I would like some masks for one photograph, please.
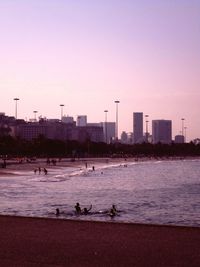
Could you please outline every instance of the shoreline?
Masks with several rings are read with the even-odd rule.
[[[0,214],[0,220],[1,218],[1,217],[10,218],[25,219],[30,220],[28,219],[35,220],[46,220],[60,221],[73,222],[71,223],[81,222],[85,223],[104,224],[113,224],[130,226],[130,225],[134,226],[155,227],[159,227],[179,228],[194,229],[198,229],[200,232],[200,227],[198,226],[184,225],[166,224],[152,223],[132,222],[128,222],[109,220],[111,221],[92,220],[81,220],[77,219],[61,218],[58,215],[58,218],[55,214],[55,217],[46,217],[32,216],[18,215]]]
[[[21,171],[34,171],[34,169],[39,167],[44,168],[48,168],[49,170],[59,168],[69,167],[80,168],[86,168],[86,164],[87,164],[87,168],[90,169],[94,166],[96,167],[115,164],[127,164],[145,162],[157,161],[174,160],[191,160],[200,159],[200,157],[161,157],[163,158],[156,157],[152,158],[146,157],[121,158],[112,158],[109,157],[105,158],[80,158],[73,160],[70,158],[63,158],[60,162],[57,158],[55,165],[51,163],[51,164],[48,165],[45,158],[39,158],[35,161],[30,162],[26,162],[26,159],[21,162],[17,160],[7,160],[6,168],[0,168],[0,177],[4,175],[18,175],[14,172]]]
[[[38,218],[6,216],[0,215],[0,233],[1,237],[0,248],[0,265],[2,266],[160,266],[178,266],[182,267],[187,266],[200,266],[200,228],[196,227],[153,225],[111,222],[103,222],[50,219],[51,218]]]

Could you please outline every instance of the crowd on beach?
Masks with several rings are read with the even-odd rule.
[[[88,215],[90,212],[92,208],[92,206],[91,204],[89,208],[83,207],[85,208],[81,208],[80,204],[78,203],[80,202],[77,202],[74,208],[75,208],[75,214],[78,215]],[[112,218],[117,215],[118,212],[115,205],[111,205],[113,206],[111,208],[106,210],[102,212],[103,211],[96,212],[99,213],[103,213],[111,217]],[[61,213],[60,209],[58,207],[56,210],[56,216],[59,216]]]

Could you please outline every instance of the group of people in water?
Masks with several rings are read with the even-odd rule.
[[[92,205],[91,204],[89,208],[83,207],[85,208],[81,208],[80,204],[77,202],[74,208],[75,208],[75,213],[78,215],[88,215],[91,209],[92,209]],[[104,213],[110,216],[111,218],[117,215],[117,210],[115,205],[111,205],[113,206],[108,210],[107,209]],[[60,211],[58,207],[56,210],[56,216],[59,216],[60,215]]]
[[[48,172],[46,168],[43,168],[39,167],[35,169],[34,170],[35,175],[38,171],[39,175],[43,170],[43,172],[46,176]]]

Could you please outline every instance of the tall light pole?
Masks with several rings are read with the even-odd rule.
[[[36,118],[36,113],[39,112],[35,110],[33,111],[34,115],[34,121],[36,122],[37,121]]]
[[[63,114],[63,110],[64,104],[60,104],[61,110],[61,122],[62,120]]]
[[[107,136],[107,116],[108,110],[104,110],[105,116],[105,135],[106,139],[105,137],[106,141],[106,145],[108,143]]]
[[[14,98],[13,100],[15,101],[15,118],[17,121],[17,101],[21,99],[17,98]]]
[[[146,127],[146,142],[148,142],[148,121],[149,123],[148,119],[149,115],[145,115],[146,121],[145,119]]]
[[[185,144],[186,142],[186,133],[187,127],[184,127],[185,133]]]
[[[184,122],[185,118],[181,118],[182,122],[182,133],[183,139],[185,143],[185,141],[184,138],[185,140],[184,135]]]

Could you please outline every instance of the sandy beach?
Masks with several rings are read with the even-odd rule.
[[[52,219],[0,216],[0,234],[1,238],[0,247],[0,266],[99,266],[166,266],[195,267],[200,266],[200,228],[186,227],[161,226],[132,224],[73,221],[68,220]]]
[[[27,163],[26,158],[23,158],[6,160],[6,168],[0,168],[0,176],[5,175],[16,175],[16,172],[19,171],[25,172],[28,171],[34,171],[34,169],[38,169],[39,167],[48,169],[48,171],[51,171],[51,169],[67,167],[80,168],[86,168],[86,164],[88,169],[92,169],[93,165],[96,169],[96,167],[100,167],[105,165],[120,164],[127,164],[132,163],[137,161],[141,162],[148,161],[155,161],[159,159],[157,158],[142,157],[140,158],[134,157],[132,158],[77,158],[75,159],[65,158],[61,159],[57,158],[53,159],[56,160],[56,165],[51,162],[49,163],[51,164],[47,164],[47,159],[43,158],[39,158],[34,161],[28,162]],[[170,159],[177,160],[175,159],[179,160],[182,158],[178,157],[173,157]],[[161,158],[158,160],[169,160],[169,158]],[[189,158],[184,158],[187,159],[191,159],[191,157],[187,157]],[[1,160],[1,165],[3,162],[3,160]],[[51,157],[50,161],[52,161]]]
[[[0,175],[10,175],[14,174],[18,171],[33,171],[39,167],[48,169],[48,171],[51,171],[51,169],[67,167],[80,168],[86,168],[86,164],[88,169],[92,169],[93,165],[95,167],[102,166],[108,164],[118,164],[127,162],[124,159],[120,158],[113,159],[111,158],[82,158],[74,160],[67,158],[60,160],[57,158],[55,159],[56,163],[57,164],[53,164],[51,158],[50,164],[47,164],[47,159],[44,159],[40,158],[36,160],[31,162],[28,162],[24,159],[23,161],[15,159],[5,161],[7,162],[6,168],[0,168]],[[134,159],[129,159],[129,163],[130,162],[134,161]]]

